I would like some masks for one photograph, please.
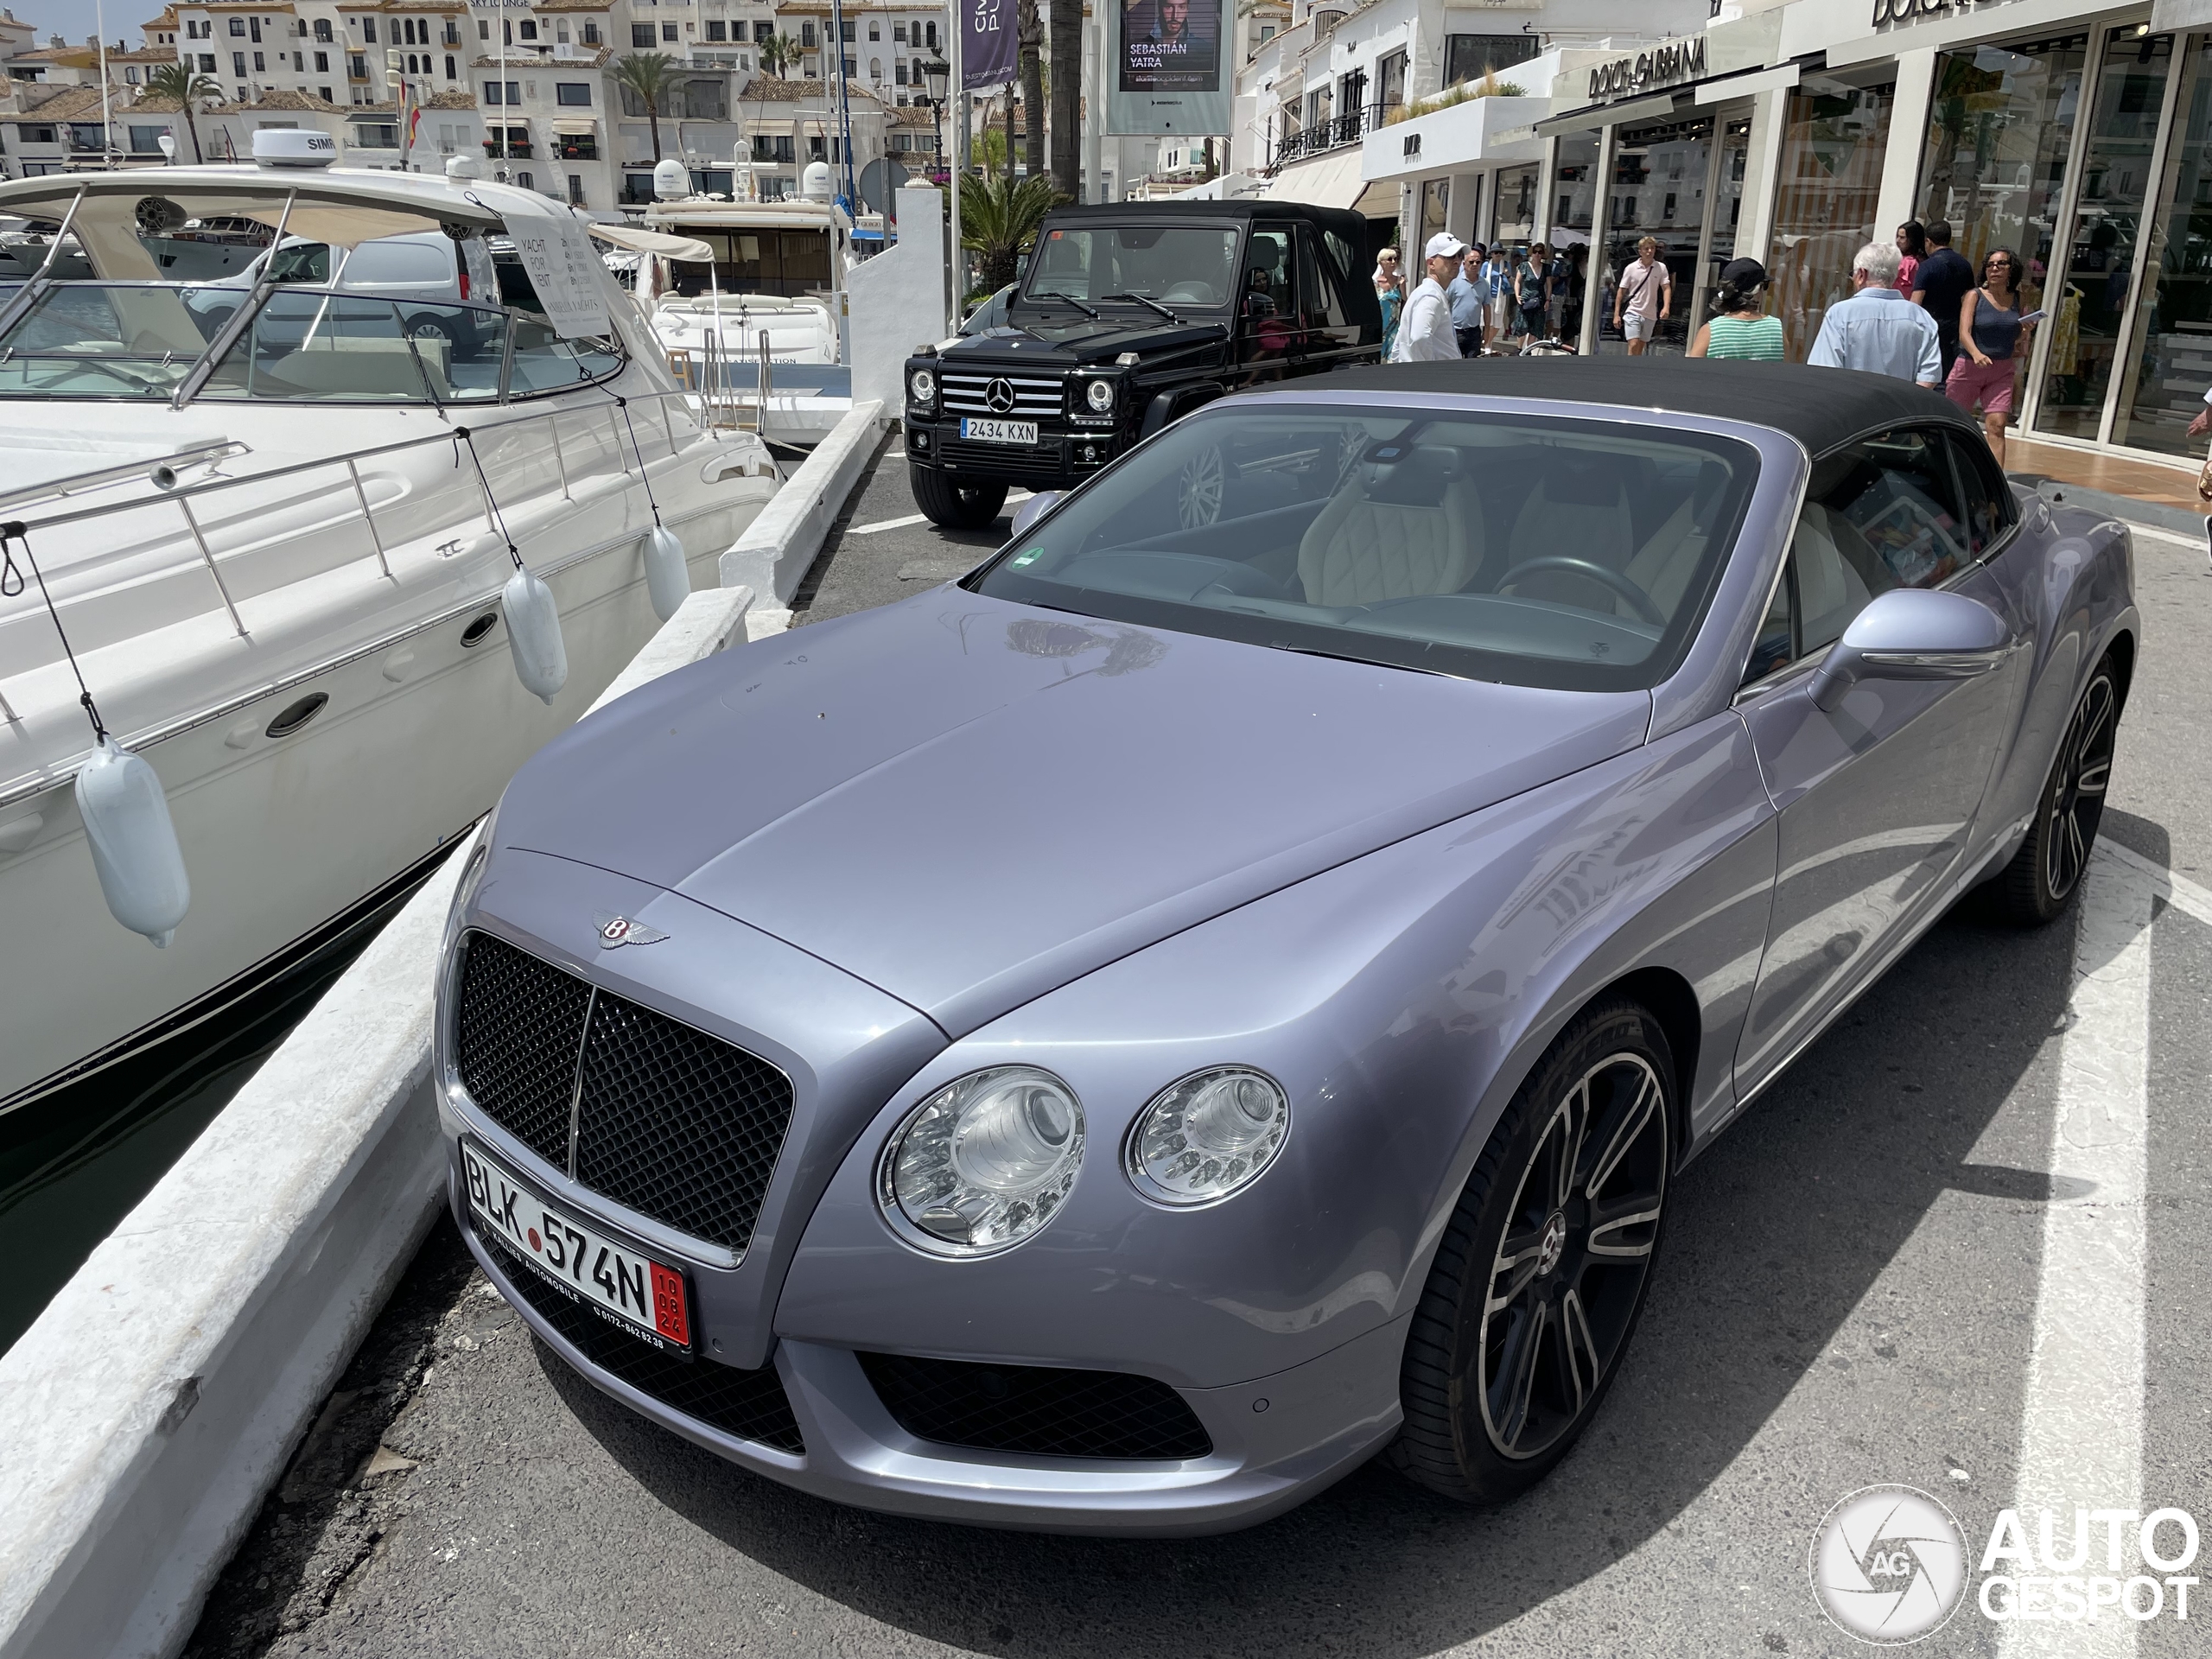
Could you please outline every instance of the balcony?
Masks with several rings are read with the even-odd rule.
[[[1329,118],[1284,137],[1278,144],[1266,170],[1270,176],[1287,163],[1360,143],[1366,135],[1380,129],[1400,106],[1376,103],[1341,116]]]
[[[516,141],[509,143],[503,152],[498,139],[486,139],[482,142],[486,156],[496,159],[531,159],[534,151],[531,143],[526,141]]]

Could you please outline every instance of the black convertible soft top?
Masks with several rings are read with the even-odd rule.
[[[1520,357],[1382,365],[1351,371],[1313,383],[1313,390],[1474,395],[1585,402],[1736,420],[1789,434],[1815,455],[1866,433],[1903,423],[1948,422],[1971,432],[1980,429],[1942,395],[1878,374],[1799,365],[1673,358],[1599,357]]]

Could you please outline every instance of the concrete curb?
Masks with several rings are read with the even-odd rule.
[[[427,1229],[444,1193],[443,1160],[429,1078],[433,976],[447,913],[473,834],[421,888],[0,1361],[0,1659],[173,1654],[188,1637],[204,1597]],[[752,604],[748,588],[695,592],[593,707],[661,674],[711,654],[739,635]]]
[[[787,607],[823,547],[830,529],[854,486],[872,459],[885,417],[881,401],[858,401],[720,559],[719,574],[722,588],[750,587],[766,607]]]

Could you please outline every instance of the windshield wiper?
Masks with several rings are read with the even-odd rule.
[[[1381,658],[1320,649],[1313,646],[1283,641],[1271,641],[1271,648],[1294,653],[1310,655],[1365,665],[1378,666],[1441,677],[1459,678],[1440,670]]]
[[[1029,296],[1033,299],[1058,299],[1065,300],[1076,306],[1093,320],[1100,320],[1101,314],[1074,296],[1058,290],[1049,290]]]
[[[1121,300],[1135,301],[1145,305],[1173,322],[1179,324],[1181,319],[1178,315],[1149,297],[1136,293],[1122,293],[1103,296],[1109,301]]]

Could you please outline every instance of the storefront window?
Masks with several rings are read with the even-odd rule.
[[[1492,243],[1527,242],[1533,237],[1541,169],[1534,164],[1504,168],[1497,172]]]
[[[1722,151],[1713,213],[1707,277],[1704,290],[1709,293],[1716,283],[1719,270],[1735,257],[1736,238],[1740,225],[1748,159],[1751,122],[1747,118],[1726,122],[1721,135]]]
[[[2063,269],[2050,288],[2052,331],[2037,428],[2056,435],[2093,439],[2099,435],[2150,178],[2157,130],[2172,58],[2173,36],[2139,35],[2137,25],[2126,25],[2107,33],[2083,157],[2078,207],[2064,248]]]
[[[1923,222],[1947,221],[1953,226],[1955,248],[1979,270],[1989,250],[2002,246],[2018,251],[2027,272],[2022,286],[2031,305],[2038,302],[2052,256],[2055,226],[2077,112],[2088,38],[2083,35],[2055,41],[1967,49],[1938,56],[1922,174],[1923,182],[1918,216]]]
[[[1555,247],[1590,241],[1598,192],[1597,168],[1600,137],[1595,130],[1560,136],[1558,140],[1549,237]],[[1533,232],[1523,232],[1522,239]]]
[[[2212,387],[2212,40],[2192,36],[2160,183],[2129,349],[2133,367],[2115,406],[2111,440],[2136,448],[2177,454],[2202,448],[2185,436],[2185,427],[2204,408],[2203,397]]]
[[[1773,308],[1783,323],[1788,357],[1803,361],[1828,306],[1848,295],[1853,255],[1876,235],[1876,210],[1892,103],[1892,85],[1859,88],[1824,79],[1790,91],[1779,162],[1774,228]]]
[[[1660,245],[1658,258],[1669,267],[1671,282],[1670,316],[1659,324],[1650,349],[1675,354],[1686,349],[1690,331],[1714,124],[1710,117],[1696,121],[1618,130],[1608,195],[1598,347],[1600,353],[1625,352],[1625,336],[1613,323],[1614,294],[1625,268],[1637,260],[1640,239],[1651,235]]]

